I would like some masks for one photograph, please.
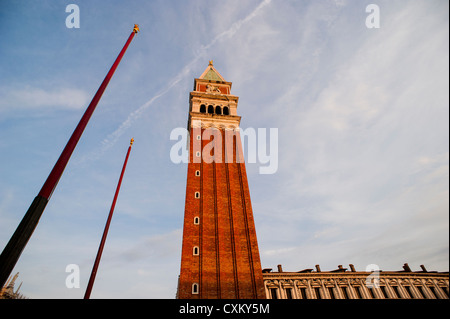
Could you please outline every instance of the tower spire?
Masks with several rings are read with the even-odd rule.
[[[202,79],[213,81],[215,81],[226,82],[222,75],[220,75],[220,74],[213,65],[213,60],[210,60],[208,66],[199,78]]]

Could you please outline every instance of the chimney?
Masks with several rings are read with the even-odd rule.
[[[355,268],[353,264],[349,264],[350,268],[352,272],[356,272]]]
[[[427,272],[427,270],[424,265],[420,265],[420,266],[423,271],[423,272]]]
[[[319,265],[315,265],[317,272],[321,272],[321,270]]]
[[[280,263],[278,266],[277,264],[278,272],[282,273],[280,272],[283,272],[282,267],[282,266]]]
[[[411,272],[411,270],[408,264],[409,263],[405,263],[403,266],[404,270],[407,272]]]

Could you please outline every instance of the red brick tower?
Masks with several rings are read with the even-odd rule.
[[[188,123],[190,138],[183,236],[181,266],[177,295],[179,299],[209,298],[228,299],[239,299],[265,298],[259,253],[248,184],[239,131],[240,116],[236,114],[238,97],[230,94],[231,83],[224,80],[210,61],[209,65],[200,77],[194,80],[194,89],[190,94],[190,109]]]

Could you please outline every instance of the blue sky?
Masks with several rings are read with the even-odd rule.
[[[175,298],[180,262],[187,164],[173,164],[170,159],[170,131],[187,124],[189,92],[211,59],[222,76],[233,83],[232,93],[239,96],[238,114],[242,116],[241,128],[278,128],[278,171],[271,175],[259,175],[259,163],[246,165],[263,269],[282,264],[285,271],[296,271],[320,264],[323,271],[353,263],[358,271],[373,263],[383,270],[400,270],[405,261],[416,271],[422,263],[430,270],[448,271],[449,267],[449,22],[447,1],[325,1],[263,0],[247,1],[80,1],[6,1],[0,4],[0,243],[3,249],[49,173],[72,132],[126,40],[136,22],[142,31],[134,38],[89,123],[31,239],[16,266],[22,293],[31,298],[82,298],[86,286],[130,139],[135,139],[91,298]],[[80,28],[67,29],[65,7],[72,2],[80,7]],[[366,6],[372,2],[380,7],[380,28],[366,28]],[[66,288],[66,265],[77,264],[80,268],[80,288]]]

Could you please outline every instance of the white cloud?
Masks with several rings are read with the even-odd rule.
[[[325,253],[316,255],[317,262],[335,260],[363,251],[368,262],[389,263],[392,257],[400,267],[401,262],[420,259],[426,246],[430,255],[439,256],[448,246],[448,241],[442,241],[441,234],[448,234],[448,60],[448,30],[430,17],[421,18],[422,4],[415,6],[402,6],[383,10],[383,26],[376,32],[360,29],[367,36],[350,39],[326,37],[328,42],[318,42],[311,37],[298,41],[298,52],[303,52],[309,44],[318,53],[310,69],[301,64],[301,55],[286,75],[289,79],[297,79],[291,74],[298,74],[298,80],[291,83],[269,109],[273,122],[280,126],[280,176],[270,201],[265,201],[266,207],[258,206],[264,213],[259,222],[271,222],[270,212],[277,212],[277,221],[263,227],[258,235],[261,242],[266,244],[266,236],[272,239],[267,252],[284,250],[276,247],[274,240],[281,246],[290,242],[308,239],[317,241],[313,247]],[[311,251],[308,242],[297,247],[299,251]],[[327,20],[342,26],[340,20],[329,15]],[[308,34],[314,34],[314,21],[310,21]],[[448,267],[441,257],[435,267]],[[277,256],[293,263],[295,257]],[[270,235],[274,232],[281,234],[275,239]],[[403,245],[412,249],[396,250]],[[333,249],[322,247],[331,243]],[[338,60],[333,52],[340,52]],[[309,85],[309,91],[305,90],[304,85]],[[335,33],[329,28],[328,35]]]
[[[13,88],[3,88],[3,98],[0,99],[0,108],[4,111],[7,109],[13,110],[22,109],[31,109],[29,110],[47,108],[70,109],[79,109],[86,108],[89,98],[86,92],[82,90],[74,88],[69,88],[45,89],[34,87],[26,87],[21,89]]]

